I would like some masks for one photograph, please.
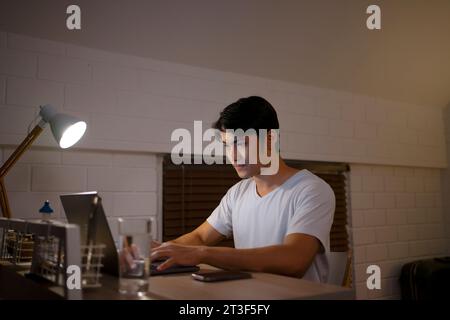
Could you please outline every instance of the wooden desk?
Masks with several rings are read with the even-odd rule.
[[[210,299],[225,300],[267,300],[290,299],[354,299],[354,291],[350,289],[346,288],[313,282],[279,275],[264,273],[253,273],[253,278],[249,279],[211,283],[197,281],[192,279],[190,275],[181,274],[181,275],[162,276],[152,277],[150,280],[150,293],[168,299],[178,299],[182,300],[193,299],[206,300]],[[213,267],[202,265],[200,269],[215,269]]]
[[[345,288],[277,275],[262,273],[253,273],[252,279],[211,283],[206,283],[193,280],[189,274],[179,274],[151,277],[149,294],[142,299],[216,300],[268,300],[291,299],[354,299],[354,290]],[[57,290],[40,285],[30,279],[24,277],[20,270],[13,266],[0,265],[0,277],[1,287],[6,290],[0,290],[0,298],[29,299],[56,299],[61,297],[56,294]],[[121,300],[131,298],[119,294],[117,290],[117,278],[105,275],[102,280],[102,288],[83,290],[83,298],[88,300],[103,299]],[[201,265],[201,269],[206,270],[215,268],[205,265]]]

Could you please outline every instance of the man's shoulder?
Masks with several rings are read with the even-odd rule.
[[[311,195],[327,197],[334,197],[334,192],[330,185],[325,181],[321,178],[313,173],[307,170],[302,170],[301,175],[293,186],[294,191],[297,195],[302,196],[311,196]]]

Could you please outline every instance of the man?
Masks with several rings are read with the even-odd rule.
[[[227,129],[256,129],[280,129],[276,112],[269,102],[260,97],[252,96],[240,99],[225,108],[214,125],[221,133],[221,140],[230,151],[228,155],[237,173],[243,180],[231,187],[207,220],[195,230],[172,241],[156,245],[152,250],[151,259],[168,258],[158,269],[162,270],[176,264],[183,265],[194,265],[203,263],[226,269],[274,273],[326,283],[328,275],[328,266],[325,254],[329,249],[329,234],[333,220],[335,205],[334,193],[328,184],[318,177],[306,170],[299,171],[286,165],[279,157],[278,170],[274,175],[261,175],[261,169],[265,166],[259,162],[255,164],[248,163],[238,164],[236,141],[234,137],[228,136]],[[227,237],[234,237],[235,248],[211,247]],[[273,137],[268,133],[266,141],[269,152],[277,152],[270,149],[270,142]],[[246,139],[246,156],[251,151]]]

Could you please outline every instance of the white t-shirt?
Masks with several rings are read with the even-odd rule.
[[[333,190],[327,183],[307,170],[301,170],[292,176],[281,185],[262,197],[258,195],[255,182],[252,178],[243,180],[231,187],[207,220],[212,227],[222,234],[228,237],[233,236],[236,249],[249,248],[255,248],[282,244],[286,236],[293,233],[307,234],[315,237],[320,241],[322,248],[305,274],[303,279],[326,283],[328,276],[328,264],[325,252],[329,252],[329,235],[333,220],[335,208],[335,198]]]

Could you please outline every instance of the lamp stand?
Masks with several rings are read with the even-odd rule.
[[[45,121],[41,121],[40,123],[36,125],[33,129],[5,162],[0,169],[0,203],[2,211],[3,216],[7,218],[11,218],[11,213],[6,190],[4,182],[4,178],[9,171],[14,165],[22,155],[30,146],[41,133],[45,125]]]

